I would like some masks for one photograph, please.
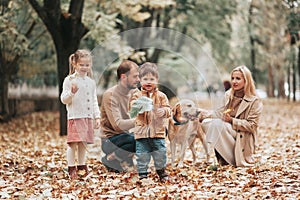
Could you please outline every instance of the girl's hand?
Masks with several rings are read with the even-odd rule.
[[[165,110],[162,108],[157,108],[155,112],[156,116],[160,118],[164,116],[165,114]]]
[[[100,127],[100,118],[96,118],[95,121],[95,129],[99,129]]]
[[[71,90],[71,91],[74,95],[78,90],[79,89],[76,83],[72,83]]]

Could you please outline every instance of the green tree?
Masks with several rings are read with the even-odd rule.
[[[28,17],[28,6],[26,9],[26,5],[22,0],[16,1],[8,1],[0,1],[0,54],[0,98],[1,106],[0,121],[6,121],[10,119],[12,115],[9,110],[8,99],[8,86],[9,82],[14,80],[18,70],[18,62],[23,55],[28,51],[29,43],[28,38],[33,29],[35,25],[35,21],[27,21]]]
[[[165,43],[172,46],[176,52],[180,52],[185,44],[184,37],[176,38],[177,31],[185,35],[193,38],[203,45],[208,43],[212,46],[214,58],[223,66],[231,62],[228,52],[230,48],[231,30],[231,16],[236,12],[236,1],[223,1],[219,0],[212,3],[211,1],[178,0],[168,1],[128,1],[112,0],[101,5],[107,14],[118,13],[118,19],[123,22],[117,26],[121,32],[132,29],[138,28],[155,27],[174,30],[162,34],[156,33],[156,29],[142,29],[136,30],[136,34],[128,36],[133,38],[125,38],[129,43],[130,46],[143,47],[143,43],[151,37],[159,43]],[[142,58],[134,61],[141,63],[146,61],[157,62],[161,59],[165,59],[168,53],[158,48],[152,48],[142,49],[136,48],[134,52],[142,52]],[[176,60],[171,66],[178,65]],[[196,52],[188,52],[192,54]],[[134,59],[134,55],[130,58]],[[192,55],[196,57],[199,55]],[[109,75],[112,73],[106,73]]]
[[[56,52],[57,60],[57,67],[59,87],[59,95],[62,90],[62,84],[64,79],[68,73],[68,57],[78,49],[80,42],[84,35],[88,32],[88,28],[83,25],[82,20],[82,16],[84,4],[84,0],[71,0],[67,11],[61,10],[61,4],[60,0],[44,0],[42,6],[38,1],[34,0],[28,0],[28,1],[37,13],[47,28],[53,40]],[[66,109],[64,105],[59,101],[60,119],[60,135],[67,135],[67,126]]]
[[[115,15],[106,15],[101,11],[99,1],[69,0],[71,1],[49,0],[43,0],[43,5],[41,5],[41,1],[33,0],[28,0],[28,1],[37,13],[47,28],[52,38],[55,47],[57,64],[57,68],[59,88],[59,95],[62,91],[62,87],[63,81],[68,73],[68,57],[80,47],[83,37],[86,43],[91,43],[87,46],[97,44],[105,38],[114,33]],[[66,110],[65,106],[59,100],[60,108],[59,106],[60,118],[60,135],[65,135],[67,132],[67,123]],[[86,16],[84,16],[84,9],[87,9]]]
[[[299,7],[300,1],[298,0],[283,0],[283,2],[287,7],[289,9],[289,13],[287,18],[288,22],[288,32],[290,39],[290,44],[292,47],[291,53],[292,51],[291,62],[292,64],[288,67],[288,71],[289,95],[288,97],[290,98],[290,88],[292,88],[293,97],[293,101],[296,101],[296,90],[297,86],[296,81],[297,80],[296,75],[297,68],[296,67],[295,60],[297,60],[298,70],[298,77],[299,83],[298,81],[299,86],[298,86],[300,89],[300,37],[299,33],[300,29],[300,12]],[[290,73],[292,73],[292,87],[290,87]],[[295,52],[295,48],[297,48],[298,54],[297,56],[294,55],[296,51]]]
[[[285,97],[284,84],[287,76],[286,73],[287,59],[289,51],[288,38],[286,34],[287,22],[285,17],[287,14],[287,9],[283,5],[281,0],[270,1],[256,0],[252,0],[249,9],[249,32],[251,48],[251,52],[252,64],[255,64],[253,71],[257,72],[258,70],[267,72],[267,92],[269,97],[275,97],[276,94],[279,97]],[[277,91],[277,94],[274,92]]]

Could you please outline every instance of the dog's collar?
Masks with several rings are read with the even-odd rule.
[[[179,122],[174,115],[173,118],[174,122],[175,120],[174,125],[182,125],[187,124],[189,120],[187,120],[183,122]]]

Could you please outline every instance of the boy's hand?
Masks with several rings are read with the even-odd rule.
[[[165,114],[165,110],[162,108],[157,108],[155,112],[156,116],[160,118],[164,116]]]

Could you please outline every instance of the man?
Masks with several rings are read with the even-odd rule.
[[[128,167],[133,166],[133,162],[132,158],[135,151],[135,140],[133,134],[128,131],[134,127],[135,119],[131,119],[129,113],[129,101],[133,91],[137,88],[139,81],[138,65],[130,60],[124,60],[117,69],[118,84],[107,90],[103,95],[101,107],[101,118],[102,140],[102,150],[106,154],[101,160],[107,169],[109,171],[120,172],[124,171],[122,164],[126,164]]]

